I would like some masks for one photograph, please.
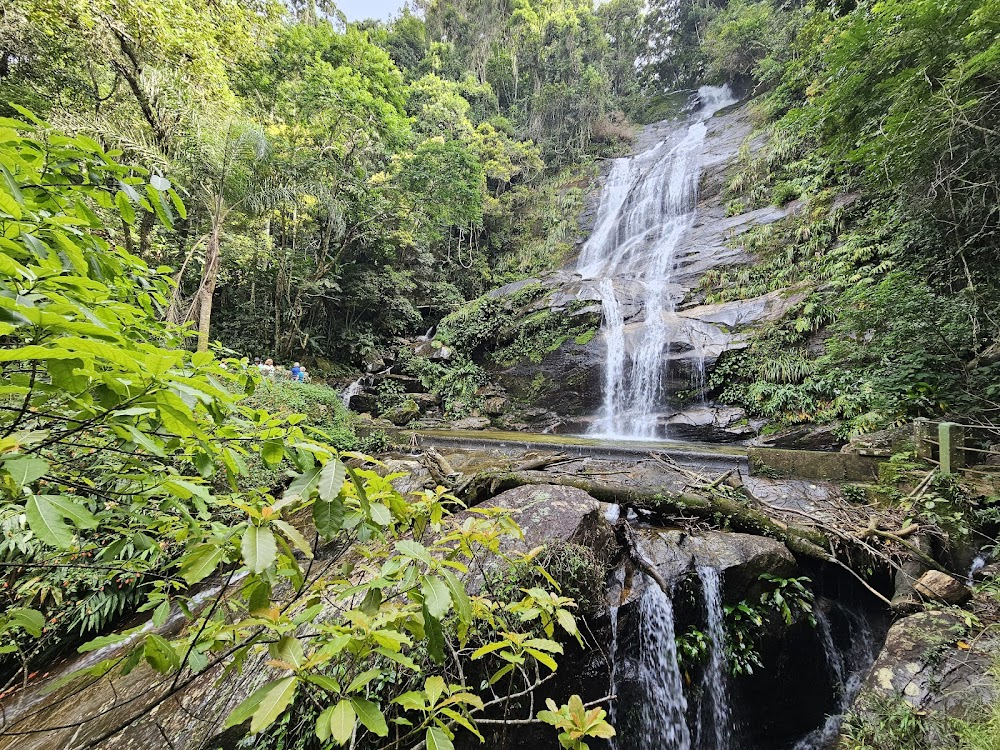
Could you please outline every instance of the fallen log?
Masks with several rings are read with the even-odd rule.
[[[470,507],[507,490],[529,485],[546,484],[574,487],[583,491],[600,501],[657,511],[672,510],[702,518],[711,518],[719,524],[741,532],[769,536],[783,542],[792,552],[829,562],[830,554],[825,548],[830,544],[827,535],[815,527],[796,527],[770,516],[744,499],[735,499],[720,491],[701,494],[690,492],[673,493],[651,488],[630,486],[598,481],[582,476],[553,475],[542,472],[490,472],[478,473],[466,487],[466,500]]]

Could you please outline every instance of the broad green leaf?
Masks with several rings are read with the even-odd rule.
[[[269,440],[264,442],[261,448],[261,457],[267,465],[273,467],[280,463],[285,454],[283,443],[279,440]]]
[[[365,727],[378,736],[383,737],[388,736],[388,727],[384,716],[378,705],[371,701],[359,698],[351,698],[350,702],[356,713],[358,718]]]
[[[473,617],[472,604],[464,585],[452,571],[442,567],[441,574],[450,592],[452,600],[459,618],[458,629],[459,638],[464,641]]]
[[[389,525],[392,518],[389,509],[384,505],[380,503],[372,503],[369,508],[371,520],[378,525],[383,527]]]
[[[266,728],[272,723],[283,713],[290,703],[294,695],[298,680],[294,675],[277,680],[271,683],[269,690],[262,696],[251,720],[250,733],[255,734]]]
[[[61,513],[43,496],[30,496],[26,504],[26,519],[31,530],[44,542],[63,549],[68,548],[73,542],[73,532],[66,524]]]
[[[304,676],[307,681],[318,686],[329,693],[338,694],[342,691],[339,683],[335,678],[324,675],[311,675]]]
[[[280,519],[275,519],[271,523],[282,531],[285,537],[309,559],[313,558],[313,552],[310,545],[301,532],[290,524]]]
[[[439,577],[425,574],[421,579],[421,589],[424,599],[424,603],[431,616],[439,620],[443,619],[451,607],[452,601],[450,592],[444,581]]]
[[[571,635],[576,636],[578,635],[578,629],[573,614],[564,609],[557,609],[556,614],[557,620],[564,631]]]
[[[290,665],[297,668],[304,663],[305,658],[301,642],[293,636],[285,635],[273,643],[269,644],[268,651],[272,658]]]
[[[336,706],[330,716],[330,735],[338,744],[343,745],[347,743],[352,737],[356,723],[356,713],[350,701],[346,700],[341,700]]]
[[[281,508],[292,504],[299,500],[307,499],[310,492],[320,479],[321,467],[317,466],[298,475],[294,478],[278,503],[275,503],[275,508]]]
[[[425,547],[420,543],[410,540],[403,540],[395,543],[395,547],[398,552],[403,555],[420,561],[429,565],[433,565],[433,559]]]
[[[263,698],[270,690],[274,683],[270,682],[258,688],[235,708],[229,715],[223,725],[222,730],[243,724],[251,718],[257,710]]]
[[[5,189],[0,188],[0,211],[18,220],[22,219],[22,211],[21,207],[12,195],[8,194]]]
[[[253,572],[259,574],[268,568],[276,560],[277,548],[273,532],[267,527],[258,527],[251,524],[243,534],[241,546],[241,550],[245,564]]]
[[[330,501],[317,500],[313,507],[313,519],[318,533],[325,539],[330,539],[342,528],[344,523],[345,509],[343,503],[337,499]]]
[[[426,732],[425,738],[426,750],[454,750],[454,745],[443,729],[436,727],[429,727]]]
[[[7,472],[18,487],[23,487],[31,484],[46,474],[49,469],[49,464],[43,459],[29,456],[25,456],[5,461],[2,465],[3,470]]]
[[[320,498],[330,501],[337,497],[341,490],[346,479],[346,468],[340,460],[336,458],[331,458],[322,468],[318,488]]]
[[[133,635],[141,630],[145,626],[141,625],[122,632],[104,636],[97,637],[79,646],[77,650],[80,654],[98,650],[107,646],[115,645],[127,640]]]
[[[363,688],[376,677],[382,674],[381,668],[372,668],[361,673],[354,678],[347,688],[346,692],[351,693],[355,692]]]
[[[324,743],[330,738],[331,732],[331,718],[336,706],[332,705],[322,711],[316,721],[315,728],[315,734],[320,741]]]
[[[6,613],[5,619],[7,627],[14,626],[22,628],[30,635],[36,637],[40,637],[45,623],[45,618],[42,613],[35,610],[23,607],[14,607]]]
[[[444,679],[438,675],[429,676],[425,681],[424,690],[427,696],[429,706],[433,707],[436,706],[440,698],[444,693],[446,686]]]
[[[135,210],[130,201],[127,194],[123,191],[118,191],[115,196],[115,203],[119,211],[121,217],[125,223],[130,225],[134,224],[136,216]]]
[[[161,636],[155,634],[151,634],[146,637],[144,652],[146,660],[154,670],[162,674],[166,674],[180,667],[180,660],[174,648]]]
[[[440,621],[432,616],[428,611],[425,604],[422,609],[423,615],[425,637],[427,638],[428,652],[431,659],[437,664],[442,664],[444,661],[444,639]]]
[[[153,625],[156,627],[162,627],[167,621],[169,617],[171,609],[170,601],[165,599],[155,608],[152,618]]]
[[[74,500],[72,496],[43,495],[43,497],[65,518],[78,528],[91,529],[96,528],[98,524],[97,518],[86,508]]]
[[[199,544],[181,558],[179,570],[180,574],[189,585],[199,582],[213,573],[225,556],[225,548],[220,545],[208,544]]]

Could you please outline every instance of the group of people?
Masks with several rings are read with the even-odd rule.
[[[263,376],[270,379],[289,380],[301,382],[309,382],[310,377],[305,367],[298,362],[295,362],[290,369],[283,366],[275,366],[272,358],[263,359],[257,358],[255,364]]]

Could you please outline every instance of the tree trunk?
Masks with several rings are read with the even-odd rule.
[[[216,220],[213,225],[212,232],[207,245],[206,254],[201,284],[199,288],[198,313],[198,336],[197,351],[204,351],[208,350],[213,298],[220,265],[221,220]]]

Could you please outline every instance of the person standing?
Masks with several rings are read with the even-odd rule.
[[[292,380],[297,381],[301,380],[301,366],[299,362],[295,362],[291,369],[291,374]]]

